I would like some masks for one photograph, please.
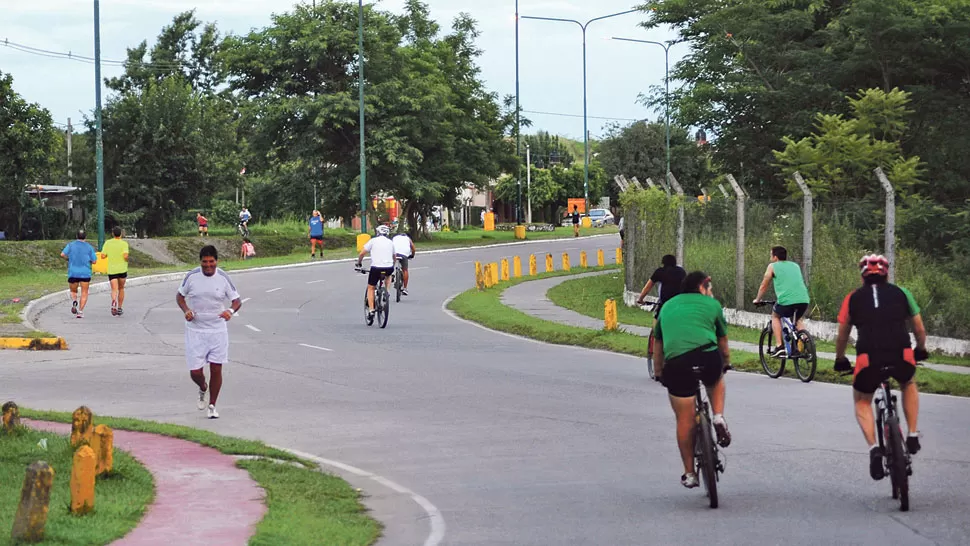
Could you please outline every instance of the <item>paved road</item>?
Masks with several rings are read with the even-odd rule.
[[[670,410],[662,389],[646,378],[642,362],[632,357],[540,344],[491,332],[457,320],[440,310],[443,300],[473,284],[473,260],[569,249],[578,264],[578,249],[615,248],[615,237],[425,255],[415,258],[413,297],[392,309],[390,327],[383,331],[363,326],[361,316],[362,279],[348,263],[233,275],[243,296],[251,299],[231,325],[232,355],[218,421],[208,421],[195,409],[194,392],[183,366],[181,316],[174,303],[175,283],[132,288],[123,319],[108,316],[106,295],[96,295],[83,322],[71,319],[66,306],[42,315],[39,326],[65,334],[73,350],[63,353],[0,353],[0,399],[14,398],[27,407],[72,410],[83,401],[99,412],[180,423],[263,440],[364,469],[411,489],[438,508],[447,527],[442,545],[668,544],[685,539],[717,544],[966,544],[970,539],[970,518],[965,517],[970,487],[970,405],[966,400],[932,395],[923,398],[924,451],[917,460],[912,485],[913,512],[901,515],[888,496],[889,485],[868,480],[866,452],[851,415],[850,393],[846,387],[772,380],[756,375],[731,375],[727,416],[734,435],[718,511],[706,509],[702,492],[683,490]],[[373,480],[349,476],[371,496],[367,502],[388,525],[384,544],[423,544],[431,527],[423,508]]]

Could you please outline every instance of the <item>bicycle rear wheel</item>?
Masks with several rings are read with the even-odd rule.
[[[365,324],[369,326],[373,325],[374,317],[370,315],[369,310],[369,305],[367,295],[367,291],[365,288],[364,303],[364,318]]]
[[[699,415],[696,431],[696,437],[695,441],[699,443],[700,449],[696,450],[700,456],[694,463],[702,477],[707,494],[709,498],[711,508],[718,508],[718,501],[716,467],[717,463],[717,456],[715,451],[712,428],[708,415],[705,411]]]
[[[652,379],[656,379],[654,364],[653,354],[654,348],[654,340],[655,340],[652,330],[648,338],[647,370],[650,378]]]
[[[785,359],[779,359],[774,357],[770,354],[772,347],[773,332],[770,324],[762,330],[759,341],[759,355],[761,364],[766,374],[772,378],[778,378],[784,373],[785,363]],[[777,368],[774,367],[777,362]]]
[[[403,273],[400,268],[396,268],[394,274],[394,286],[396,293],[396,302],[400,302],[401,300],[403,285]]]
[[[903,448],[902,436],[898,421],[894,416],[887,421],[889,450],[887,456],[893,491],[893,498],[899,500],[901,511],[909,511],[909,499],[908,478],[906,466],[906,457]]]
[[[381,302],[377,308],[377,318],[379,327],[383,329],[387,324],[389,313],[389,305],[390,301],[389,295],[386,290],[382,289],[378,294],[377,297],[379,297]]]
[[[809,332],[802,330],[797,332],[796,337],[796,347],[798,358],[793,358],[796,374],[802,381],[807,383],[813,380],[816,372],[817,362],[816,346],[813,338]]]

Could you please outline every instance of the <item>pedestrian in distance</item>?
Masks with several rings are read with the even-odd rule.
[[[83,311],[87,303],[90,283],[92,276],[92,266],[97,260],[97,255],[94,249],[86,240],[86,234],[84,230],[78,230],[76,240],[68,243],[61,252],[61,257],[68,261],[68,281],[72,303],[71,312],[79,319],[83,318]],[[80,297],[77,291],[80,287]]]
[[[129,244],[122,239],[123,231],[120,226],[115,226],[112,230],[113,239],[105,242],[101,251],[101,257],[107,260],[107,271],[111,288],[111,316],[121,316],[123,312],[123,307],[125,296],[125,286],[128,272],[129,254]]]
[[[240,255],[241,259],[246,260],[255,257],[256,254],[254,246],[248,238],[244,238],[241,247]]]
[[[241,307],[241,298],[227,273],[218,267],[218,251],[213,245],[207,245],[200,250],[200,266],[186,274],[176,296],[176,302],[184,314],[185,324],[185,353],[191,379],[198,388],[198,410],[208,409],[208,419],[220,418],[216,406],[223,382],[223,367],[229,360],[229,348],[228,323]],[[204,367],[209,364],[209,381],[207,385]],[[227,300],[231,302],[230,308],[226,309],[224,304]],[[205,399],[208,393],[208,405]]]
[[[199,235],[201,237],[208,235],[208,220],[201,212],[197,212],[197,219]]]
[[[579,237],[580,218],[580,214],[578,211],[578,206],[574,204],[572,215],[571,214],[574,234],[574,237]]]
[[[320,245],[320,256],[322,259],[323,249],[323,220],[319,210],[314,210],[309,221],[308,231],[311,244],[311,258],[315,258],[317,245]]]

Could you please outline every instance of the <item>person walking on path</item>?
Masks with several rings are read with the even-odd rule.
[[[68,261],[68,280],[72,304],[71,311],[78,319],[83,318],[83,311],[87,303],[92,272],[92,266],[97,260],[97,255],[94,249],[86,240],[86,234],[84,230],[78,230],[76,240],[68,243],[61,252],[61,257]],[[77,292],[80,287],[80,298]]]
[[[574,237],[579,237],[580,218],[580,214],[578,211],[578,206],[574,204],[572,215],[572,220],[574,235]]]
[[[121,226],[115,226],[112,230],[113,239],[105,242],[101,251],[102,258],[107,260],[107,271],[111,288],[111,316],[121,316],[123,312],[123,306],[125,295],[125,286],[128,272],[129,252],[129,244],[121,238],[123,233]]]
[[[208,222],[207,217],[203,216],[201,212],[197,212],[197,219],[199,235],[201,237],[208,235]]]
[[[319,243],[320,249],[320,257],[323,258],[323,222],[321,214],[319,210],[314,210],[309,221],[309,228],[308,228],[311,245],[311,258],[314,258],[316,254],[316,248]]]
[[[185,321],[185,353],[191,379],[198,387],[198,410],[208,409],[208,419],[220,418],[216,406],[223,382],[222,368],[228,361],[229,340],[227,323],[241,308],[241,298],[227,273],[218,268],[218,251],[213,245],[207,245],[200,250],[200,266],[186,274],[176,296],[176,302],[184,314]],[[207,385],[204,367],[209,363],[209,382]],[[231,301],[230,309],[225,309],[225,300]],[[206,405],[206,393],[210,396]]]

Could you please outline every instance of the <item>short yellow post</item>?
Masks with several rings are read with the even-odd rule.
[[[81,406],[74,411],[72,415],[72,430],[70,440],[72,447],[76,448],[82,445],[89,444],[93,433],[93,415],[90,409],[85,406]]]
[[[484,227],[483,225],[485,231],[495,231],[495,216],[494,212],[486,212],[484,219]]]
[[[533,276],[537,275],[537,262],[535,254],[529,256],[529,276]]]
[[[586,216],[582,218],[581,222],[581,226],[584,228],[590,228],[591,226],[591,218],[588,216]]]
[[[70,482],[71,502],[71,512],[77,514],[85,514],[93,510],[95,505],[95,483],[96,457],[93,449],[89,445],[84,445],[74,453]]]
[[[16,403],[12,401],[8,401],[2,405],[2,430],[7,434],[14,434],[21,425],[19,412],[19,408]]]
[[[602,268],[605,264],[604,255],[603,249],[599,249],[597,252],[597,265]]]
[[[570,266],[570,260],[568,252],[567,253],[563,253],[562,258],[562,267],[563,271],[570,271],[571,267]]]
[[[605,321],[605,330],[609,331],[613,331],[617,330],[618,326],[617,310],[616,301],[613,299],[607,299],[605,302],[605,311],[604,315]]]
[[[483,269],[484,287],[487,288],[491,288],[494,284],[492,280],[491,264],[486,264]]]
[[[588,260],[586,251],[581,251],[580,254],[580,267],[583,268],[587,268],[588,266]]]
[[[551,253],[547,253],[546,258],[546,272],[549,272],[554,271],[553,255]]]
[[[618,247],[615,252],[615,263],[619,265],[623,263],[623,259],[622,248]]]
[[[14,519],[11,537],[14,543],[25,542],[29,543],[42,541],[49,510],[50,494],[54,477],[54,470],[45,461],[37,461],[28,466],[22,488],[20,501]]]
[[[499,264],[494,262],[490,264],[490,270],[492,277],[492,285],[494,286],[498,284],[499,280]]]
[[[359,253],[363,248],[366,243],[371,239],[371,235],[364,233],[357,235],[356,240],[357,252]]]
[[[95,453],[96,457],[96,475],[100,475],[111,471],[113,467],[113,430],[109,427],[100,423],[94,429],[91,446]]]
[[[520,257],[516,256],[513,259],[513,278],[520,278],[522,275],[522,265]]]
[[[526,239],[526,225],[517,225],[514,229],[515,239],[522,240]]]
[[[475,271],[476,287],[480,290],[486,288],[486,284],[484,271],[481,262],[477,261],[475,263]]]
[[[501,261],[501,280],[506,281],[510,280],[510,272],[508,259],[504,258]]]

